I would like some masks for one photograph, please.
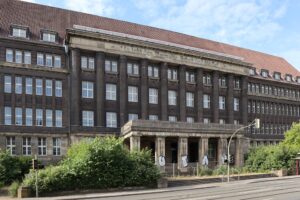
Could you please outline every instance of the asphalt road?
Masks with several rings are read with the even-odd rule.
[[[111,200],[159,200],[163,199],[172,200],[215,200],[219,199],[226,200],[251,200],[300,200],[300,177],[298,178],[284,179],[271,179],[266,180],[262,179],[255,181],[244,181],[229,183],[230,184],[225,183],[217,185],[207,186],[207,188],[185,188],[184,190],[174,191],[175,190],[156,193],[144,194],[131,194],[119,196],[111,197],[105,197],[91,198],[102,200],[102,199]]]

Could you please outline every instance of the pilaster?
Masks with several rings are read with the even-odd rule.
[[[198,142],[199,150],[199,161],[201,165],[203,160],[203,159],[205,155],[208,156],[208,137],[202,137],[198,139],[200,140]]]
[[[120,105],[120,127],[121,127],[127,122],[128,118],[127,109],[128,95],[127,76],[127,60],[126,56],[122,55],[121,54],[119,61],[119,69],[120,73],[119,80],[120,89],[119,91],[120,97],[119,101]]]
[[[165,159],[165,137],[156,137],[155,144],[155,162],[156,164],[159,168],[161,172],[164,172],[165,170],[165,166],[160,166],[159,162],[159,158],[162,157]]]
[[[147,73],[148,73],[147,69],[148,61],[145,59],[144,58],[141,62],[141,119],[148,119],[148,100],[149,96],[148,91],[148,77]]]
[[[219,165],[223,165],[224,163],[224,159],[226,155],[227,157],[227,138],[220,137],[218,141],[218,163]]]
[[[233,93],[234,83],[233,76],[234,75],[230,74],[228,76],[228,82],[227,99],[227,105],[226,105],[228,113],[228,122],[229,124],[233,124],[234,118],[234,108],[233,110],[234,104]]]
[[[180,66],[179,69],[179,97],[180,115],[180,121],[186,121],[186,67],[184,66]]]
[[[168,81],[167,72],[168,68],[167,67],[167,63],[162,63],[161,66],[161,79],[160,77],[161,83],[161,90],[160,94],[161,98],[161,120],[166,121],[168,120],[168,88],[167,90],[168,85]]]
[[[187,169],[185,165],[184,167],[184,162],[183,160],[185,156],[187,159],[188,153],[188,138],[184,137],[179,137],[178,144],[178,169],[182,172],[187,172]]]
[[[105,62],[105,57],[104,53],[100,52],[97,52],[96,55],[96,99],[96,108],[97,106],[96,115],[96,125],[99,126],[105,126],[105,82],[104,72]]]
[[[197,121],[199,122],[203,122],[203,70],[200,68],[198,68],[197,71],[196,82],[197,80],[196,98],[197,98],[196,102],[197,114]]]
[[[241,99],[241,104],[240,111],[242,120],[242,124],[246,125],[247,123],[248,125],[248,112],[247,108],[248,100],[247,92],[248,88],[248,77],[244,76],[242,78]]]
[[[213,90],[212,101],[213,123],[219,123],[219,79],[218,81],[219,77],[219,73],[218,71],[214,71],[213,74]]]
[[[130,151],[137,150],[139,151],[140,149],[140,136],[131,136],[130,139]]]

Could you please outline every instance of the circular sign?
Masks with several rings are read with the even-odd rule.
[[[163,156],[159,156],[159,165],[163,167],[164,165],[165,167],[165,157]]]
[[[182,156],[181,160],[182,158],[182,165],[183,167],[187,167],[188,165],[188,160],[187,156]]]

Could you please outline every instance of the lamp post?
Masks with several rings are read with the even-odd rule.
[[[241,127],[234,132],[231,136],[228,143],[227,152],[228,157],[227,166],[228,164],[227,169],[227,182],[230,182],[230,161],[229,163],[230,159],[230,146],[232,139],[239,131],[252,126],[253,126],[254,124],[255,128],[260,128],[260,119],[256,119],[248,125],[246,126]]]

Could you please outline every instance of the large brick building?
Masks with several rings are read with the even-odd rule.
[[[235,156],[236,165],[242,165],[244,152],[250,144],[275,144],[283,139],[283,133],[300,117],[300,73],[282,58],[250,50],[165,30],[97,16],[13,0],[0,0],[0,148],[9,150],[14,155],[37,155],[46,162],[58,160],[65,154],[67,146],[83,138],[91,138],[96,136],[115,135],[124,137],[130,148],[140,148],[147,147],[152,149],[157,163],[158,156],[165,156],[167,163],[178,163],[178,168],[182,168],[182,156],[187,156],[191,163],[200,162],[206,154],[212,166],[222,162],[222,157],[226,152],[228,138],[237,128],[249,124],[256,118],[261,118],[261,129],[250,128],[238,133],[231,151]]]

